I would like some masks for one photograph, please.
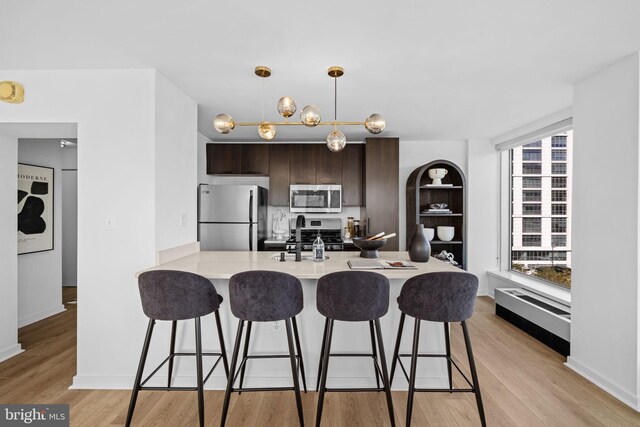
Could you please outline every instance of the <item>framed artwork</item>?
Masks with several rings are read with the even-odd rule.
[[[54,172],[53,168],[18,163],[18,192],[17,196],[18,204],[17,208],[18,216],[18,255],[53,250],[53,235]]]

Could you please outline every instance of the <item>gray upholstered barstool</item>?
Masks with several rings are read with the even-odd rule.
[[[226,376],[229,377],[229,370],[218,309],[222,300],[209,280],[196,274],[186,272],[165,270],[144,272],[138,277],[139,288],[143,311],[149,319],[147,331],[131,397],[126,422],[126,427],[131,424],[139,390],[198,390],[199,425],[204,426],[204,393],[203,386],[222,359]],[[142,382],[142,378],[153,330],[157,320],[172,321],[170,348],[169,356]],[[175,356],[196,356],[197,387],[171,387],[173,365]],[[202,346],[200,317],[214,312],[221,351],[217,353],[202,353]],[[196,353],[175,352],[177,320],[195,319],[195,339]],[[167,387],[148,387],[144,386],[161,368],[168,361],[168,378]],[[202,355],[207,356],[217,356],[216,361],[203,381]]]
[[[320,426],[321,422],[325,391],[385,391],[391,425],[395,427],[395,421],[384,349],[379,320],[387,313],[389,304],[389,279],[377,273],[362,271],[344,271],[324,275],[317,282],[317,310],[326,317],[320,369],[321,375],[316,421],[316,426]],[[326,384],[330,356],[345,356],[350,357],[357,356],[372,357],[377,380],[379,374],[382,378],[383,387],[365,389],[361,388],[351,389],[344,388],[338,389],[327,389]],[[331,353],[331,345],[334,320],[352,322],[369,322],[370,328],[375,329],[380,359],[379,364],[375,351],[375,340],[372,335],[373,354]]]
[[[221,426],[225,425],[232,391],[258,391],[293,390],[295,394],[300,426],[304,426],[304,421],[298,376],[301,374],[305,392],[306,388],[303,359],[295,316],[303,310],[303,293],[300,281],[295,277],[285,273],[257,270],[239,273],[232,276],[229,282],[229,294],[231,311],[239,320],[238,329],[230,369],[231,374],[229,377],[222,411]],[[242,388],[246,363],[250,359],[281,358],[290,358],[293,381],[293,388],[287,387],[259,388]],[[287,336],[289,353],[285,355],[248,355],[252,322],[270,322],[284,320]],[[236,371],[243,331],[245,321],[247,325],[242,361],[238,370]],[[233,387],[239,374],[240,382],[238,389]]]
[[[485,418],[476,369],[470,340],[466,324],[466,320],[472,316],[478,287],[478,280],[476,276],[465,272],[436,272],[419,275],[409,279],[403,286],[398,300],[399,308],[402,313],[392,362],[391,381],[398,361],[409,383],[406,422],[406,426],[410,426],[413,404],[414,392],[471,392],[475,394],[478,409],[482,425],[486,425]],[[417,389],[415,386],[417,363],[419,357],[437,357],[446,358],[448,370],[449,388],[441,389]],[[419,344],[420,324],[422,320],[437,322],[442,322],[444,325],[446,354],[419,354],[418,349]],[[452,358],[450,349],[449,328],[449,322],[461,322],[472,380],[467,378]],[[415,319],[412,354],[399,354],[402,333],[406,314]],[[452,381],[452,363],[471,388],[454,389]],[[409,377],[399,357],[411,357],[411,364]]]

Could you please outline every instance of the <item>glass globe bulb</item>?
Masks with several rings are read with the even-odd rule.
[[[277,106],[278,111],[283,117],[288,118],[292,116],[296,112],[297,108],[296,104],[292,98],[287,96],[284,96],[279,99]]]
[[[271,124],[267,122],[262,122],[264,123],[261,123],[258,129],[258,133],[261,138],[265,140],[270,141],[274,139],[276,135],[277,131],[277,130],[276,126]]]
[[[216,131],[220,133],[225,134],[229,133],[233,130],[235,126],[235,122],[233,121],[232,117],[226,114],[219,114],[214,118],[213,122],[213,126]]]
[[[313,105],[306,105],[303,109],[300,115],[301,122],[308,127],[314,127],[318,125],[321,121],[321,117],[320,112],[317,106]]]
[[[337,152],[343,150],[347,143],[346,136],[340,131],[334,130],[327,136],[326,140],[328,148],[333,152]]]
[[[378,114],[371,114],[365,121],[364,125],[369,132],[373,134],[377,134],[381,133],[384,129],[386,125],[385,119],[382,115]]]

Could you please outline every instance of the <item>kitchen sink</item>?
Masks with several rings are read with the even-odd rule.
[[[285,253],[285,261],[295,261],[295,254],[291,254],[287,253],[286,255]],[[313,256],[309,255],[302,255],[301,258],[304,261],[313,261]],[[280,261],[280,254],[272,256],[274,257],[271,258],[276,261]],[[329,259],[329,256],[324,256],[324,260],[325,260]]]

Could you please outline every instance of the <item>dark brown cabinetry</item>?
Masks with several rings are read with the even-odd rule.
[[[273,206],[285,206],[289,205],[289,188],[290,172],[289,149],[289,144],[275,144],[269,146],[269,196],[269,204]]]
[[[264,144],[207,144],[207,174],[220,175],[236,174],[257,175],[269,175],[269,146]]]
[[[434,228],[434,239],[430,242],[432,254],[437,254],[444,250],[453,254],[455,259],[462,268],[466,268],[466,246],[465,237],[466,233],[465,202],[466,184],[464,174],[458,166],[451,162],[444,160],[436,160],[420,167],[412,172],[407,181],[406,199],[407,203],[406,217],[407,233],[407,248],[415,230],[416,224],[423,224],[425,228]],[[442,180],[442,186],[431,186],[432,180],[428,176],[428,169],[445,168],[448,172]],[[450,241],[443,241],[438,238],[437,231],[437,226],[447,226],[454,227],[454,238]],[[428,212],[430,204],[446,203],[451,213],[438,213]]]
[[[348,144],[342,152],[341,177],[341,181],[343,188],[343,206],[360,206],[364,205],[364,158],[365,148],[364,144]]]
[[[399,179],[399,138],[366,138],[365,143],[366,214],[369,219],[369,234],[375,234],[380,232],[399,234],[399,201],[398,197]],[[398,238],[392,238],[380,249],[387,251],[397,251],[399,247]]]
[[[326,145],[322,144],[314,144],[313,157],[315,158],[315,165],[316,173],[315,184],[342,184],[342,164],[343,152],[333,152],[328,149]],[[309,159],[313,161],[314,159]]]
[[[315,151],[315,144],[289,144],[289,158],[290,184],[316,184],[316,164],[314,156]]]

